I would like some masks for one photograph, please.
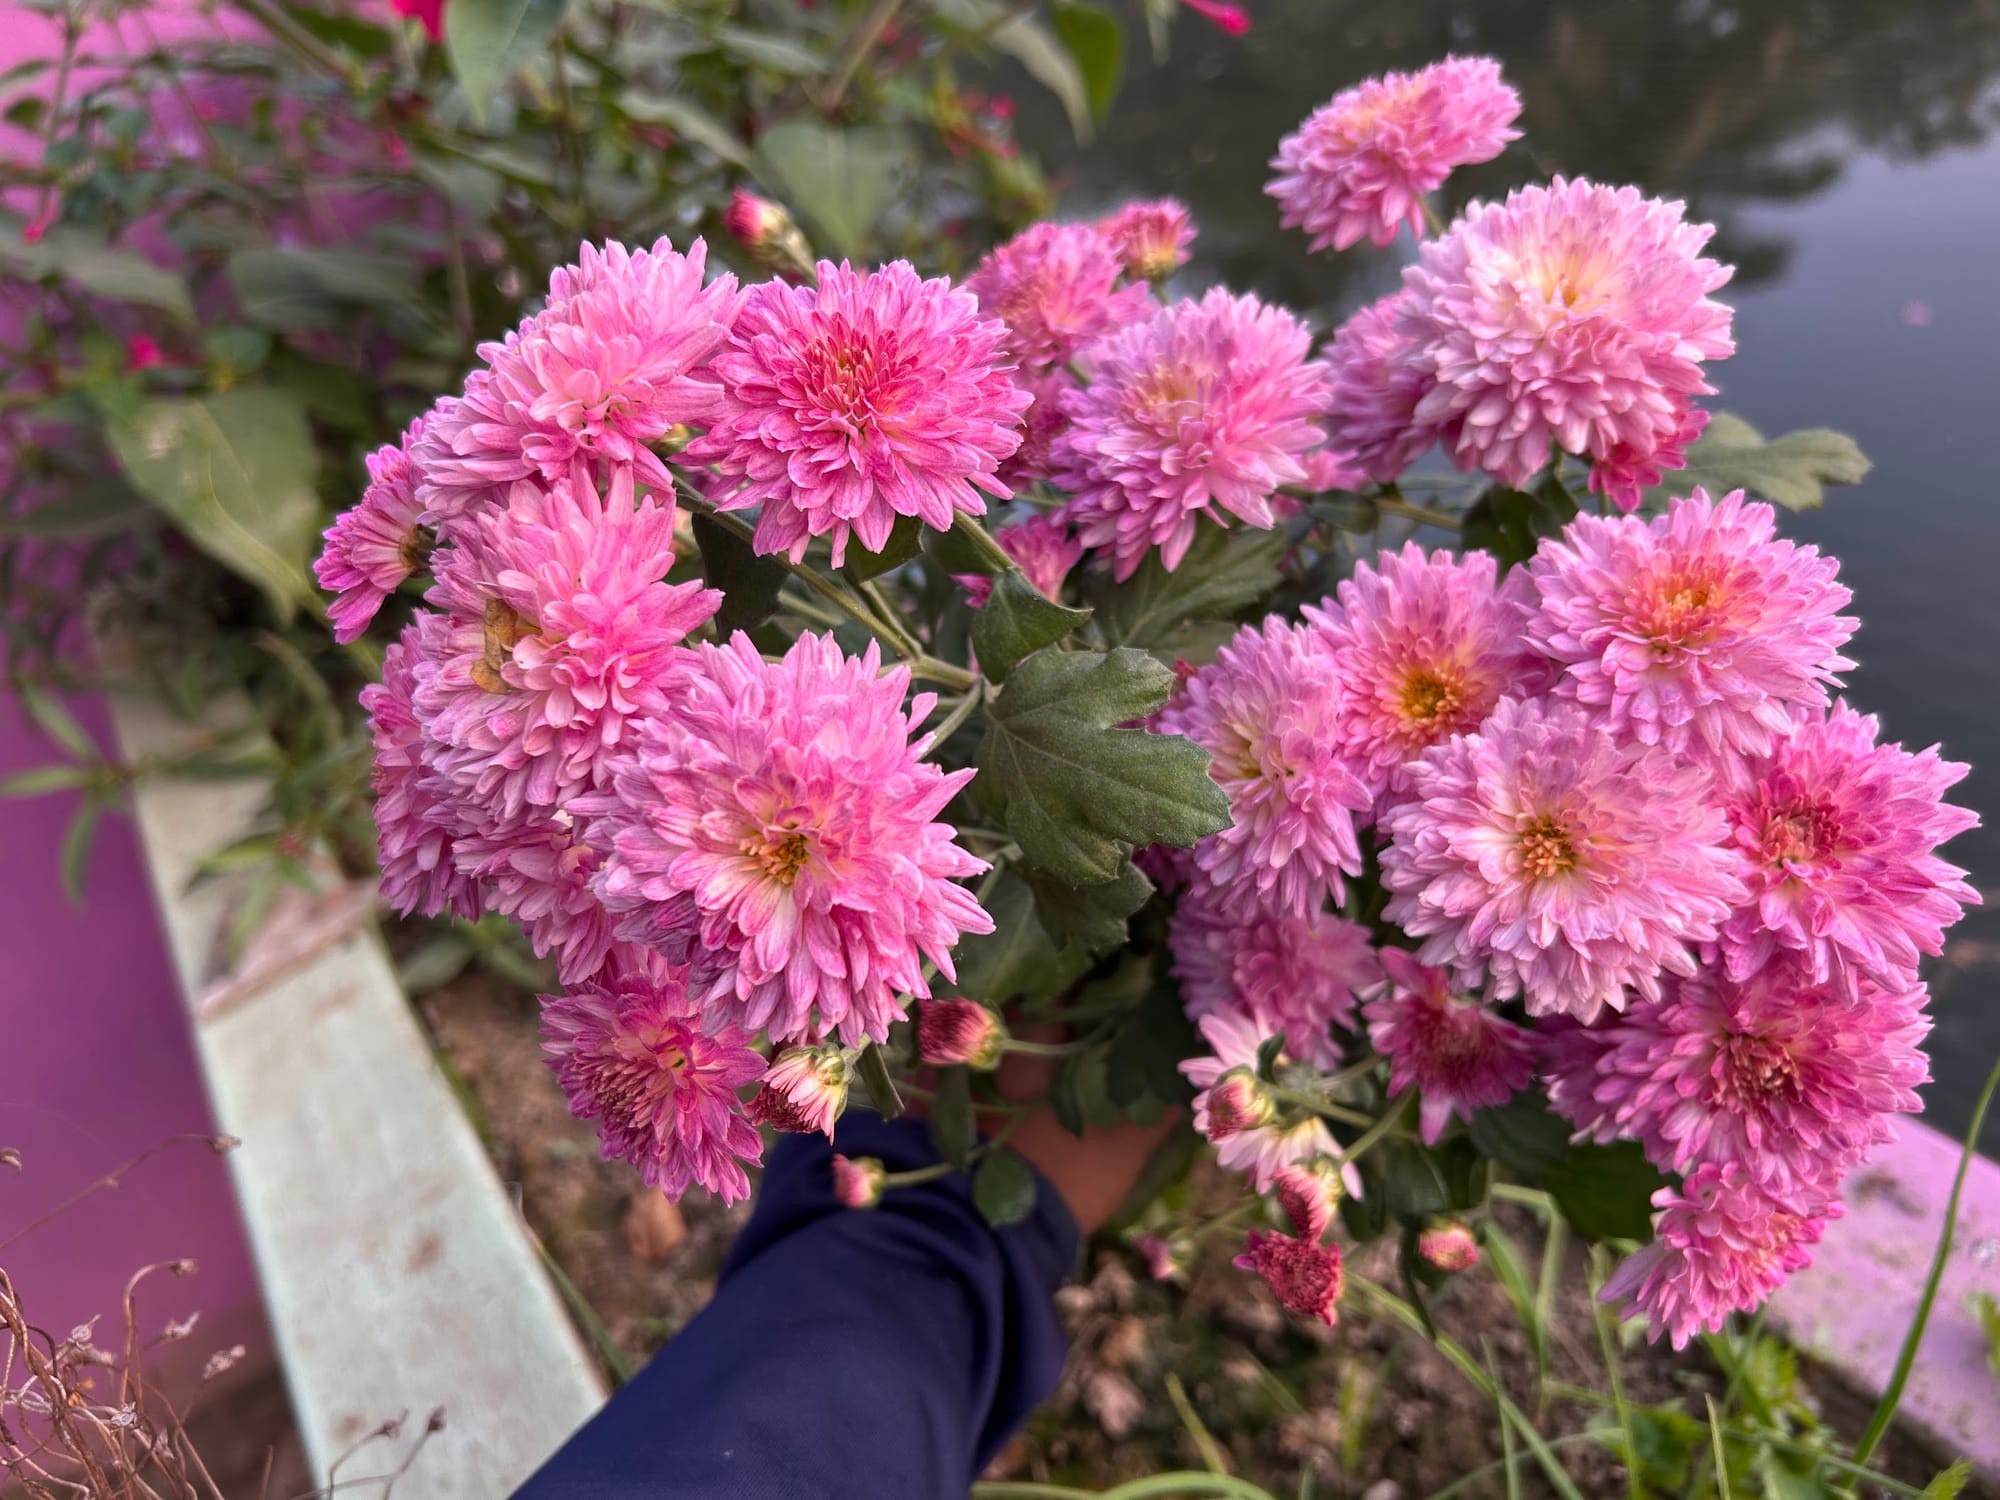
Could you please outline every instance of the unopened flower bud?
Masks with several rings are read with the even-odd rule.
[[[878,1158],[867,1157],[852,1159],[837,1153],[831,1157],[835,1196],[840,1203],[851,1208],[873,1208],[881,1199],[886,1171],[884,1165]]]
[[[1418,1254],[1430,1265],[1444,1272],[1458,1272],[1470,1269],[1479,1263],[1480,1251],[1471,1230],[1462,1222],[1454,1220],[1439,1220],[1421,1232],[1417,1242]]]
[[[1275,1102],[1264,1084],[1247,1069],[1236,1069],[1225,1075],[1207,1092],[1203,1111],[1205,1122],[1197,1120],[1210,1142],[1219,1142],[1245,1131],[1259,1128],[1270,1122],[1276,1111]]]
[[[979,1002],[962,999],[928,999],[919,1001],[918,1048],[922,1061],[932,1065],[965,1064],[977,1070],[989,1070],[996,1066],[1007,1042],[1007,1032],[997,1015]]]
[[[850,1074],[844,1051],[836,1046],[786,1048],[774,1059],[765,1074],[762,1088],[749,1104],[748,1113],[754,1121],[791,1133],[821,1132],[831,1138],[834,1125],[846,1104]]]
[[[725,226],[729,233],[747,248],[754,250],[765,248],[790,225],[790,217],[781,206],[740,188],[733,192],[723,216]]]
[[[1145,1262],[1150,1276],[1154,1281],[1167,1281],[1175,1279],[1183,1272],[1186,1260],[1183,1248],[1157,1235],[1143,1234],[1133,1238],[1132,1246]]]
[[[1342,1256],[1338,1246],[1321,1246],[1289,1236],[1252,1230],[1248,1233],[1245,1253],[1234,1260],[1236,1267],[1254,1272],[1266,1281],[1281,1304],[1293,1312],[1333,1325],[1343,1282]]]

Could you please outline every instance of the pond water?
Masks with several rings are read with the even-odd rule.
[[[1200,229],[1191,283],[1224,280],[1288,304],[1324,327],[1394,286],[1411,244],[1311,257],[1262,192],[1277,139],[1339,88],[1386,68],[1414,68],[1452,51],[1496,56],[1524,97],[1523,139],[1498,161],[1460,173],[1447,188],[1455,203],[1560,171],[1688,199],[1693,217],[1719,224],[1712,252],[1734,264],[1739,355],[1715,368],[1716,405],[1771,433],[1823,424],[1853,433],[1876,465],[1864,486],[1832,491],[1825,510],[1784,520],[1785,533],[1836,553],[1863,620],[1849,696],[1913,748],[1941,742],[1948,756],[1976,767],[1955,798],[1981,811],[1985,824],[1947,848],[1990,903],[1966,918],[1930,974],[1936,1024],[1927,1119],[1959,1133],[2000,1046],[2000,493],[1992,456],[2000,428],[2000,5],[1991,0],[1477,0],[1252,0],[1253,31],[1230,39],[1188,14],[1175,26],[1171,59],[1151,67],[1141,39],[1107,129],[1083,150],[1022,85],[1023,135],[1064,185],[1063,211],[1078,217],[1128,197],[1172,193],[1190,204]],[[1985,1130],[1984,1149],[2000,1156],[1999,1119]]]

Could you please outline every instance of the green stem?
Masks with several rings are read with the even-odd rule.
[[[1002,1046],[1005,1052],[1032,1056],[1063,1057],[1087,1050],[1095,1043],[1089,1039],[1060,1043],[1046,1043],[1027,1041],[1009,1037]]]
[[[1429,507],[1397,497],[1379,496],[1375,501],[1380,514],[1405,518],[1445,530],[1458,531],[1463,527],[1459,518]]]
[[[946,714],[937,724],[926,731],[931,739],[931,749],[939,750],[980,705],[984,694],[976,684],[960,698],[952,703]]]
[[[1425,221],[1433,236],[1442,236],[1445,232],[1446,227],[1444,222],[1427,195],[1419,199]]]
[[[1282,1101],[1345,1124],[1372,1130],[1381,1123],[1376,1118],[1361,1112],[1345,1108],[1293,1090],[1267,1085],[1272,1096]]]
[[[1593,1320],[1607,1373],[1615,1418],[1621,1430],[1629,1434],[1632,1430],[1629,1410],[1626,1402],[1609,1312],[1599,1297],[1604,1278],[1603,1269],[1604,1253],[1601,1247],[1592,1245],[1588,1259],[1587,1282]],[[1626,1487],[1629,1500],[1643,1500],[1637,1458],[1628,1442],[1625,1455]]]
[[[821,112],[831,116],[838,108],[861,63],[893,19],[901,4],[901,0],[877,0],[851,33],[843,50],[835,73],[821,99]]]
[[[859,583],[856,590],[896,638],[903,654],[914,659],[925,656],[924,646],[902,621],[900,614],[874,580]]]
[[[967,539],[998,574],[1018,570],[1018,564],[994,539],[976,519],[961,510],[954,515],[954,529]]]
[[[1343,1165],[1353,1162],[1394,1129],[1413,1096],[1409,1091],[1392,1099],[1382,1117],[1376,1121],[1350,1146],[1343,1149],[1339,1159]]]
[[[1345,1287],[1358,1291],[1370,1301],[1411,1330],[1433,1341],[1438,1350],[1484,1395],[1493,1398],[1496,1393],[1485,1372],[1463,1347],[1442,1332],[1434,1335],[1412,1305],[1366,1278],[1350,1273],[1345,1280]]]

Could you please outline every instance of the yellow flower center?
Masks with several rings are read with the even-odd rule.
[[[1577,864],[1577,855],[1567,830],[1559,818],[1545,815],[1531,823],[1521,833],[1517,841],[1523,874],[1534,880],[1548,879],[1571,872]]]
[[[1464,702],[1463,684],[1455,675],[1447,676],[1429,668],[1420,668],[1411,672],[1404,682],[1401,698],[1401,709],[1406,719],[1420,725],[1432,727],[1453,722],[1462,710]]]
[[[754,836],[744,840],[741,846],[742,852],[756,862],[768,878],[788,887],[793,884],[799,870],[811,853],[810,841],[804,832],[791,831],[774,838],[768,835]]]

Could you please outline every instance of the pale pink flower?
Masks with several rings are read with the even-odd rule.
[[[1783,1200],[1833,1189],[1875,1146],[1893,1138],[1889,1116],[1921,1110],[1915,1089],[1930,1080],[1921,1043],[1930,1026],[1921,985],[1890,991],[1864,981],[1854,1003],[1811,981],[1803,962],[1781,956],[1738,984],[1714,969],[1669,985],[1661,1002],[1640,1004],[1589,1034],[1591,1046],[1567,1052],[1568,1066],[1546,1066],[1551,1106],[1582,1133],[1600,1141],[1636,1138],[1660,1169],[1684,1173],[1703,1163],[1743,1166],[1762,1188]]]
[[[1302,457],[1325,441],[1316,419],[1327,404],[1326,368],[1308,357],[1311,336],[1290,312],[1216,288],[1199,301],[1183,300],[1088,347],[1078,361],[1090,383],[1060,397],[1071,426],[1056,439],[1057,484],[1074,496],[1069,512],[1085,545],[1107,551],[1118,579],[1127,578],[1155,546],[1169,572],[1179,565],[1204,515],[1224,524],[1225,515],[1260,529],[1275,525],[1271,500],[1280,486],[1305,482]]]
[[[1489,972],[1491,999],[1524,994],[1530,1014],[1594,1017],[1604,1005],[1622,1009],[1628,985],[1656,1000],[1662,972],[1693,973],[1691,945],[1715,941],[1721,923],[1742,895],[1708,773],[1667,751],[1620,737],[1576,705],[1561,700],[1502,700],[1479,731],[1429,749],[1412,768],[1412,799],[1393,808],[1382,822],[1393,842],[1381,854],[1383,881],[1392,894],[1383,915],[1422,942],[1424,963],[1451,967],[1467,985]]]
[[[1180,982],[1183,1002],[1192,1017],[1229,1009],[1248,1015],[1267,1035],[1284,1032],[1290,1052],[1323,1068],[1339,1067],[1343,1048],[1332,1032],[1352,1028],[1358,992],[1381,981],[1381,964],[1365,928],[1319,910],[1301,915],[1258,909],[1241,915],[1226,909],[1215,890],[1204,882],[1181,899],[1168,932],[1175,976]]]
[[[1382,247],[1392,243],[1404,222],[1418,239],[1424,235],[1424,196],[1441,186],[1454,167],[1493,160],[1520,133],[1510,127],[1521,111],[1520,96],[1502,80],[1499,64],[1491,59],[1449,57],[1415,73],[1389,72],[1338,93],[1281,142],[1271,166],[1281,174],[1265,187],[1282,208],[1281,225],[1307,231],[1312,250],[1344,249],[1365,238]]]
[[[1024,520],[998,529],[993,534],[994,540],[1020,567],[1024,578],[1049,599],[1059,599],[1063,582],[1084,555],[1084,545],[1074,537],[1063,512],[1038,512]],[[991,577],[976,575],[956,575],[972,608],[982,608],[990,596],[993,583]]]
[[[976,1001],[954,998],[931,998],[918,1001],[917,1045],[920,1061],[933,1066],[966,1065],[976,1070],[990,1070],[998,1064],[1008,1038],[1006,1029],[992,1010]]]
[[[846,1054],[838,1046],[788,1047],[773,1059],[747,1109],[750,1119],[788,1133],[821,1133],[832,1139],[835,1124],[845,1107],[849,1088],[849,1069]]]
[[[1344,875],[1359,875],[1363,867],[1354,818],[1371,807],[1371,793],[1338,752],[1344,698],[1332,653],[1311,632],[1273,615],[1261,627],[1246,626],[1217,655],[1216,662],[1193,673],[1157,719],[1160,731],[1184,735],[1210,753],[1209,777],[1227,794],[1233,823],[1195,846],[1195,860],[1227,908],[1241,913],[1260,903],[1273,910],[1303,917],[1344,896]]]
[[[369,481],[357,506],[341,514],[324,534],[325,548],[313,567],[320,587],[337,595],[327,610],[337,641],[344,644],[360,638],[386,599],[419,567],[423,547],[419,519],[421,510],[412,484],[409,450],[423,432],[423,417],[411,424],[399,444],[383,446],[365,459]]]
[[[1649,1339],[1666,1333],[1677,1351],[1700,1331],[1719,1332],[1731,1313],[1754,1310],[1794,1271],[1811,1263],[1810,1246],[1818,1243],[1828,1219],[1840,1216],[1839,1203],[1824,1201],[1782,1205],[1759,1188],[1743,1165],[1698,1167],[1678,1190],[1670,1186],[1655,1192],[1652,1203],[1659,1209],[1654,1241],[1621,1264],[1599,1294],[1604,1303],[1630,1302],[1623,1316],[1646,1316]]]
[[[411,705],[420,666],[435,657],[450,626],[443,618],[421,610],[384,654],[381,681],[362,688],[359,701],[369,716],[374,755],[371,776],[374,791],[381,892],[388,907],[402,914],[453,915],[469,920],[479,913],[475,883],[458,871],[453,860],[453,834],[460,822],[449,788],[426,764],[423,730]]]
[[[1564,669],[1555,691],[1598,710],[1615,731],[1714,760],[1728,752],[1768,753],[1774,736],[1791,732],[1793,705],[1824,706],[1838,673],[1854,665],[1839,653],[1859,623],[1841,612],[1853,596],[1837,579],[1837,563],[1811,548],[1775,538],[1775,515],[1770,505],[1744,504],[1741,490],[1714,502],[1699,486],[1652,521],[1579,515],[1557,540],[1543,540],[1528,567],[1538,600],[1524,611],[1526,640]]]
[[[1922,955],[1942,952],[1944,931],[1980,900],[1964,871],[1936,855],[1937,846],[1978,824],[1977,813],[1942,801],[1945,791],[1966,776],[1969,767],[1940,759],[1935,746],[1913,755],[1898,745],[1878,744],[1879,723],[1837,700],[1830,711],[1799,709],[1795,728],[1764,759],[1748,762],[1725,800],[1732,852],[1749,897],[1723,929],[1724,958],[1733,977],[1744,977],[1785,950],[1803,955],[1815,983],[1830,984],[1852,999],[1863,976],[1893,990],[1909,988]]]
[[[1125,267],[1116,243],[1094,226],[1042,222],[988,253],[962,285],[978,299],[982,313],[1007,325],[1006,349],[1025,374],[1068,364],[1086,344],[1106,333],[1151,316],[1156,307],[1145,284],[1118,286]]]
[[[1424,966],[1405,951],[1383,948],[1380,958],[1394,984],[1389,994],[1364,1008],[1371,1045],[1389,1061],[1391,1092],[1418,1091],[1420,1133],[1426,1145],[1437,1142],[1453,1115],[1468,1121],[1479,1108],[1503,1103],[1533,1079],[1534,1054],[1528,1034],[1470,997],[1454,994],[1447,972]]]
[[[563,814],[514,820],[496,819],[456,836],[452,858],[461,874],[478,884],[483,910],[517,920],[537,956],[554,956],[560,982],[569,987],[588,981],[601,968],[614,943],[618,919],[604,909],[589,885],[601,859],[579,835],[574,821]]]
[[[1369,786],[1378,814],[1409,794],[1409,762],[1451,736],[1476,731],[1502,696],[1529,697],[1548,687],[1553,675],[1545,661],[1519,639],[1519,620],[1535,595],[1519,570],[1501,579],[1493,555],[1480,550],[1428,553],[1412,540],[1399,552],[1384,550],[1371,563],[1362,559],[1337,587],[1337,597],[1303,611],[1331,650],[1345,691],[1336,734],[1345,759]]]
[[[1732,354],[1731,309],[1707,296],[1729,279],[1730,269],[1699,255],[1714,228],[1683,222],[1681,204],[1647,199],[1634,190],[1559,179],[1515,191],[1504,203],[1476,205],[1403,274],[1409,297],[1399,315],[1399,329],[1414,345],[1406,359],[1430,384],[1413,413],[1418,426],[1436,429],[1445,450],[1462,470],[1481,469],[1518,488],[1549,461],[1551,444],[1594,460],[1656,453],[1681,440],[1688,398],[1709,392],[1701,362]]]
[[[812,538],[827,537],[834,566],[842,565],[850,534],[870,553],[882,550],[899,515],[947,530],[956,514],[984,515],[987,495],[1010,497],[995,471],[1020,446],[1019,424],[1031,398],[1011,380],[1001,323],[981,316],[974,298],[943,279],[924,280],[900,260],[872,273],[821,262],[817,288],[765,282],[752,290],[725,351],[713,363],[726,392],[720,416],[687,450],[689,460],[714,465],[719,475],[710,492],[724,510],[761,506],[754,546],[799,562]]]
[[[1616,440],[1593,456],[1587,480],[1588,492],[1604,495],[1626,513],[1639,508],[1645,489],[1662,483],[1666,472],[1686,468],[1688,451],[1707,429],[1711,414],[1689,402],[1683,403],[1670,435],[1651,430],[1634,441]]]
[[[684,637],[714,614],[723,596],[696,583],[671,585],[661,581],[674,562],[672,502],[635,501],[631,469],[619,469],[603,498],[585,477],[546,489],[526,480],[513,486],[508,505],[464,518],[458,545],[436,553],[430,603],[449,611],[460,626],[438,673],[419,690],[418,704],[441,771],[499,817],[517,820],[527,808],[560,810],[574,794],[600,783],[605,759],[630,741],[640,717],[656,708]]]
[[[901,665],[884,673],[873,642],[860,658],[847,658],[831,636],[801,635],[780,662],[767,662],[740,632],[723,646],[702,645],[677,679],[673,711],[646,722],[637,741],[611,758],[610,791],[575,803],[607,857],[596,888],[608,907],[630,913],[626,933],[694,966],[689,980],[708,1018],[767,1028],[776,1041],[796,1039],[815,1027],[849,1042],[882,1038],[902,1012],[900,995],[929,996],[923,958],[952,979],[951,950],[963,934],[991,932],[992,920],[955,880],[988,868],[953,843],[954,828],[937,817],[974,772],[946,772],[920,758],[930,743],[917,729],[936,702],[927,692],[904,703],[910,673]]]
[[[1264,1278],[1282,1307],[1330,1326],[1337,1322],[1337,1307],[1343,1284],[1342,1255],[1338,1246],[1322,1246],[1311,1240],[1253,1229],[1247,1232],[1245,1250],[1232,1264]]]
[[[544,1050],[577,1118],[596,1122],[604,1159],[623,1159],[638,1168],[643,1181],[676,1199],[697,1183],[727,1202],[749,1195],[745,1166],[761,1160],[761,1141],[738,1100],[737,1090],[760,1079],[766,1064],[740,1028],[727,1024],[703,1028],[680,978],[656,967],[608,973],[561,996],[542,996]]]
[[[1322,354],[1332,382],[1325,420],[1330,449],[1346,458],[1366,476],[1385,483],[1397,479],[1437,438],[1437,432],[1416,421],[1415,408],[1433,382],[1410,361],[1416,345],[1399,322],[1411,295],[1407,290],[1389,295],[1355,312],[1342,324]]]
[[[886,1169],[880,1159],[870,1157],[850,1158],[836,1152],[831,1159],[834,1195],[839,1203],[849,1208],[873,1208],[879,1203],[885,1185]]]
[[[1188,247],[1196,236],[1187,207],[1176,199],[1165,199],[1129,202],[1094,226],[1111,242],[1130,276],[1149,281],[1162,278],[1188,261]]]
[[[1257,1075],[1258,1055],[1269,1035],[1247,1017],[1233,1012],[1216,1012],[1196,1022],[1211,1054],[1183,1061],[1178,1067],[1198,1091],[1193,1103],[1196,1130],[1216,1145],[1221,1166],[1248,1174],[1259,1191],[1269,1191],[1282,1168],[1336,1155],[1339,1149],[1320,1117],[1309,1113],[1297,1118],[1282,1112]]]

